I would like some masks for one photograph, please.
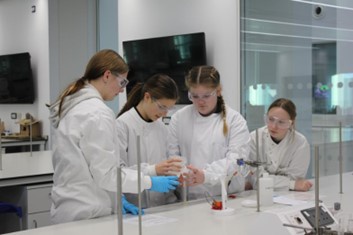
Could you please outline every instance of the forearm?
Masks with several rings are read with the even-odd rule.
[[[123,169],[122,170],[122,178],[121,176],[122,182],[122,189],[123,193],[138,193],[139,191],[137,185],[138,187],[138,176],[137,171],[131,169],[127,169],[125,168]],[[151,178],[142,174],[141,175],[141,188],[140,190],[141,192],[146,189],[150,189],[152,185]]]

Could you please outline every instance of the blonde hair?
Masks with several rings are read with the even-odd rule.
[[[212,66],[202,65],[204,66],[197,66],[192,68],[188,73],[185,79],[185,84],[188,89],[193,86],[202,85],[214,88],[216,88],[220,86],[220,75],[216,68]],[[226,121],[226,106],[222,95],[218,96],[217,104],[220,108],[221,112],[221,116],[223,121],[223,134],[226,136],[228,133],[228,125]]]

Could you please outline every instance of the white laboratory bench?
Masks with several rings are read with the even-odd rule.
[[[17,185],[25,185],[37,183],[52,182],[53,169],[51,151],[34,151],[32,152],[25,152],[5,154],[2,155],[2,170],[0,170],[0,187],[12,186]]]
[[[50,218],[51,194],[53,170],[51,151],[35,151],[31,152],[24,152],[5,154],[2,155],[2,170],[0,170],[0,201],[11,203],[18,206],[21,206],[23,211],[23,229],[35,228],[51,224]],[[19,225],[17,217],[11,214],[7,216],[1,214],[0,225],[0,233],[11,231],[15,231],[19,229]]]
[[[276,209],[287,210],[292,210],[293,207],[280,204],[276,204],[266,208],[261,208],[261,212],[257,212],[255,208],[246,208],[241,206],[241,202],[250,198],[255,199],[255,191],[249,191],[244,194],[251,194],[246,197],[241,196],[228,201],[228,207],[235,209],[235,214],[228,216],[219,216],[211,214],[210,205],[205,201],[182,203],[152,208],[145,211],[145,215],[141,218],[150,218],[154,216],[155,219],[161,218],[164,223],[158,224],[158,220],[154,225],[143,221],[142,234],[147,235],[163,235],[167,234],[171,235],[190,234],[212,235],[216,234],[221,235],[234,234],[241,235],[278,234],[282,235],[291,234],[290,230],[282,225],[282,222],[276,214],[269,212]],[[53,235],[66,234],[70,235],[79,234],[91,235],[96,234],[118,234],[117,221],[116,215],[106,217],[49,226],[41,228],[17,232],[12,235],[45,235],[49,234]],[[339,194],[338,184],[339,176],[327,176],[320,178],[320,199],[324,201],[325,205],[328,207],[332,206],[333,202],[341,202],[343,210],[353,212],[352,198],[353,194],[353,188],[351,184],[353,177],[352,173],[345,173],[343,179],[343,190],[344,194]],[[123,229],[125,235],[138,234],[138,225],[130,220],[137,220],[137,217],[127,216],[124,218]],[[314,190],[305,193],[299,192],[275,192],[281,194],[302,198],[304,197],[314,199]],[[166,222],[169,218],[170,222]]]

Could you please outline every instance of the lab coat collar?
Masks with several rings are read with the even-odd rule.
[[[68,96],[64,98],[64,101],[62,107],[61,115],[59,117],[59,109],[60,99],[50,106],[49,107],[50,114],[49,119],[51,121],[51,125],[56,129],[59,125],[60,120],[65,117],[66,114],[74,107],[79,103],[85,100],[93,98],[97,98],[102,100],[102,98],[100,94],[96,88],[90,84],[87,83],[83,88],[75,93]]]

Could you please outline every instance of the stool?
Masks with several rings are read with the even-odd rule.
[[[22,229],[22,208],[18,206],[14,205],[10,203],[2,202],[0,202],[0,214],[7,213],[17,213],[15,214],[19,217],[20,229],[21,231]]]

